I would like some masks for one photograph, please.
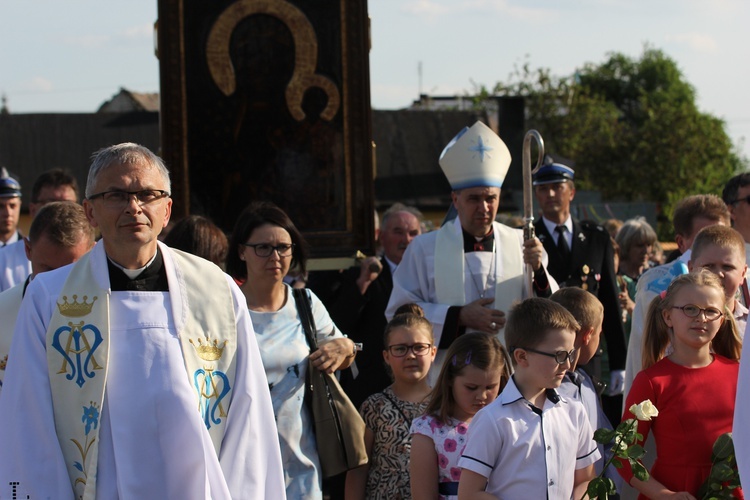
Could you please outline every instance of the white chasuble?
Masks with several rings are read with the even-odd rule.
[[[486,298],[495,298],[493,307],[506,313],[514,303],[534,295],[532,290],[526,290],[523,277],[524,267],[522,250],[523,242],[523,232],[494,222],[495,252],[478,252],[464,253],[460,221],[456,218],[439,230],[419,236],[408,246],[394,276],[394,286],[385,315],[389,320],[400,305],[415,302],[425,311],[425,316],[433,325],[436,345],[441,341],[446,313],[451,306],[463,306],[479,298],[482,292]],[[445,352],[440,350],[430,372],[430,380],[433,381],[440,369]],[[548,275],[552,292],[558,287],[553,279]],[[505,344],[502,329],[497,337]]]
[[[96,498],[117,499],[165,498],[206,499],[253,498],[285,498],[280,452],[267,382],[244,298],[230,277],[220,274],[228,287],[237,338],[234,387],[224,408],[226,426],[218,454],[184,363],[184,343],[178,334],[185,326],[186,293],[195,299],[217,292],[206,287],[187,292],[184,281],[179,281],[173,251],[161,244],[170,292],[110,292],[106,258],[101,241],[92,251],[91,260],[95,279],[110,296],[110,343],[105,398],[98,408],[86,404],[77,409],[77,424],[82,429],[80,445],[84,453],[95,430],[99,440],[96,479]],[[74,493],[56,430],[45,341],[47,329],[72,266],[39,275],[29,286],[18,316],[0,407],[0,441],[14,453],[0,454],[0,497],[73,499]]]

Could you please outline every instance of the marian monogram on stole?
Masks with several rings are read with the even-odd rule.
[[[60,327],[54,332],[51,346],[62,355],[63,359],[60,369],[57,373],[61,374],[65,373],[68,380],[75,380],[79,387],[83,387],[87,379],[94,378],[96,374],[95,370],[101,370],[102,366],[96,361],[95,354],[98,347],[102,344],[103,338],[100,330],[94,324],[87,324],[83,321],[77,323],[72,321],[65,325]],[[68,302],[67,296],[62,296],[63,302],[57,304],[61,316],[76,318],[85,316],[89,314],[98,297],[93,297],[91,303],[87,303],[88,297],[83,295],[82,302],[77,301],[77,295],[72,295],[73,302]]]
[[[210,365],[220,359],[227,343],[225,339],[220,346],[219,341],[207,339],[205,343],[200,338],[195,342],[189,338],[190,343],[195,349],[196,353],[200,358],[208,363],[194,372],[192,378],[194,386],[198,393],[199,403],[199,410],[207,429],[211,429],[212,424],[220,424],[227,415],[225,407],[221,402],[229,393],[231,388],[228,376],[223,372]]]

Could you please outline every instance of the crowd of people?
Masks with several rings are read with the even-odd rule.
[[[742,344],[750,302],[746,276],[750,235],[750,173],[730,179],[721,196],[700,193],[679,201],[672,216],[677,250],[664,258],[655,231],[643,217],[601,224],[572,217],[576,171],[549,158],[533,175],[533,191],[540,213],[531,239],[519,228],[497,222],[501,189],[512,158],[504,142],[481,121],[459,133],[444,149],[438,161],[450,185],[455,217],[428,233],[418,209],[397,203],[382,214],[377,236],[381,252],[344,271],[307,272],[308,247],[301,232],[280,207],[268,202],[250,202],[228,236],[208,218],[195,215],[171,224],[170,174],[160,158],[144,147],[129,142],[104,148],[93,156],[81,205],[76,179],[60,168],[43,173],[33,186],[28,237],[17,231],[22,186],[3,169],[0,180],[0,334],[0,440],[8,452],[0,456],[0,498],[361,499],[585,498],[595,477],[604,477],[619,498],[697,498],[712,469],[712,448],[718,437],[733,431],[739,477],[750,480],[750,433],[740,424],[750,418],[750,363],[742,363]],[[362,416],[368,464],[325,478],[316,442],[332,437],[317,435],[305,394],[310,373],[334,373]],[[634,470],[628,460],[609,458],[624,445],[593,438],[597,428],[613,434],[622,421],[637,418],[636,446],[645,448],[646,477]],[[317,349],[308,342],[300,295],[310,304]],[[636,407],[647,399],[659,413],[644,419]],[[732,489],[739,480],[726,479],[721,487]]]

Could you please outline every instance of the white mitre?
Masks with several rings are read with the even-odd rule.
[[[453,190],[457,190],[473,187],[501,187],[511,163],[511,155],[505,143],[484,123],[478,121],[470,128],[466,127],[453,138],[440,155],[439,163]]]

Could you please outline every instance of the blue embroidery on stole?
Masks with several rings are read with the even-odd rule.
[[[67,373],[66,377],[69,381],[75,378],[77,383],[81,388],[88,378],[95,378],[95,371],[103,368],[95,361],[94,354],[103,341],[101,333],[94,325],[86,325],[82,322],[77,324],[70,323],[57,329],[53,335],[52,346],[64,357],[63,362],[58,374]],[[62,346],[61,338],[64,333],[68,333],[65,347]],[[87,331],[93,333],[94,341],[90,342],[85,333]],[[71,368],[68,374],[68,364]]]
[[[228,416],[221,402],[231,389],[227,375],[220,371],[207,368],[197,369],[194,375],[194,384],[199,396],[199,410],[203,418],[207,429],[211,429],[212,423],[217,425],[221,423],[221,418]],[[215,416],[218,410],[219,416]],[[216,399],[213,403],[211,399]]]

